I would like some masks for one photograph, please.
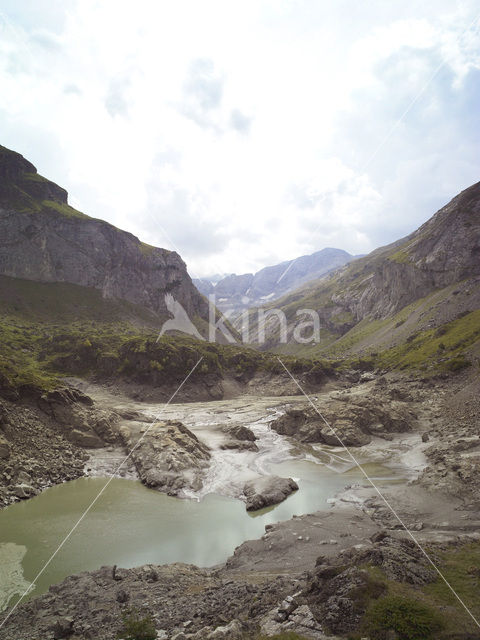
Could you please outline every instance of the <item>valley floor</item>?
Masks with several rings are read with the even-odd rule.
[[[440,588],[439,578],[412,538],[447,572],[451,569],[454,586],[477,617],[479,613],[478,586],[480,563],[480,380],[464,372],[455,377],[433,380],[390,376],[368,376],[357,384],[341,384],[318,395],[316,402],[327,411],[353,405],[360,420],[339,427],[342,433],[362,446],[348,446],[355,457],[370,464],[387,461],[394,468],[405,470],[400,481],[381,488],[381,497],[366,479],[339,493],[329,509],[268,525],[262,538],[242,543],[225,563],[208,570],[180,564],[123,569],[107,567],[68,578],[45,594],[20,605],[0,629],[0,640],[32,640],[40,638],[116,638],[123,609],[140,608],[153,616],[160,638],[234,638],[260,630],[269,635],[291,630],[311,638],[369,636],[367,621],[379,597],[413,599],[440,613],[442,626],[435,638],[479,638],[480,633],[466,611]],[[274,422],[291,407],[301,413],[302,426],[283,436],[298,453],[330,451],[335,457],[348,458],[347,452],[311,441],[320,427],[311,421],[303,398],[254,399],[245,397],[230,402],[229,425],[222,401],[197,406],[170,405],[160,418],[185,423],[198,442],[183,432],[171,434],[178,446],[178,455],[169,458],[170,472],[167,478],[147,475],[153,462],[165,462],[159,433],[122,473],[125,478],[138,475],[145,483],[172,494],[201,497],[204,479],[209,490],[220,490],[207,470],[222,460],[221,451],[252,461],[262,459],[247,440],[239,440],[232,428],[251,424],[268,414],[270,427],[284,434],[292,424]],[[142,436],[154,416],[154,407],[91,385],[82,390],[96,402],[85,409],[90,419],[105,420],[106,443],[85,455],[85,446],[70,443],[59,433],[58,459],[74,458],[73,477],[85,473],[96,475],[112,473],[118,453]],[[367,435],[360,419],[379,399],[392,424],[411,418],[406,434],[379,428]],[[5,402],[3,416],[13,433],[15,420],[22,416],[22,426],[39,418],[36,410]],[[28,467],[32,491],[69,477],[42,475],[50,460]],[[19,486],[18,470],[12,462],[2,484],[5,503],[23,497],[11,492],[10,486]],[[217,469],[228,494],[237,498],[248,475],[227,484],[224,466]],[[215,453],[202,454],[202,430],[216,433]],[[55,432],[55,409],[41,424]],[[121,439],[111,437],[110,431],[121,434]],[[80,414],[67,407],[77,421]],[[33,438],[31,452],[39,444]],[[194,465],[195,474],[185,472]]]

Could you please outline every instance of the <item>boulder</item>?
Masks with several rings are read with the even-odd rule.
[[[82,431],[78,429],[73,429],[69,434],[69,440],[75,444],[82,447],[89,448],[100,448],[104,446],[104,442],[92,431],[88,430],[86,431]]]
[[[242,625],[238,620],[233,620],[227,625],[218,627],[206,636],[208,640],[241,640],[244,636]]]
[[[74,622],[72,618],[68,616],[64,616],[56,620],[53,626],[53,636],[54,640],[62,640],[69,637],[73,635],[73,626]]]
[[[228,434],[233,438],[237,440],[254,442],[257,438],[251,429],[243,425],[236,425],[229,427],[224,427],[223,431]]]
[[[220,449],[225,450],[250,451],[257,452],[258,448],[255,442],[247,441],[233,440],[229,440],[223,443],[220,447]]]
[[[341,446],[340,440],[346,446],[362,446],[369,443],[373,435],[391,439],[391,434],[410,431],[416,420],[416,415],[405,403],[386,398],[382,396],[350,397],[329,398],[318,405],[318,411],[309,405],[294,409],[290,408],[281,416],[271,423],[271,428],[280,434],[290,436],[301,442],[312,443],[322,443],[334,446]]]
[[[209,463],[210,457],[209,449],[190,431],[179,421],[162,421],[152,425],[144,436],[132,433],[128,428],[123,427],[120,432],[127,450],[132,450],[132,457],[142,482],[147,486],[174,496],[181,494],[185,490],[199,490],[202,485],[202,476]]]
[[[7,460],[10,456],[10,446],[7,440],[4,438],[0,436],[0,459]]]
[[[292,478],[282,478],[278,476],[267,476],[252,480],[247,482],[244,486],[243,492],[246,499],[246,507],[247,511],[251,511],[260,509],[280,503],[284,500],[292,493],[299,489],[297,484]]]
[[[26,499],[32,496],[36,493],[35,489],[31,486],[27,484],[20,484],[14,487],[13,493],[17,498],[22,499]]]

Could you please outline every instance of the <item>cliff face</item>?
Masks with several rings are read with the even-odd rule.
[[[145,245],[132,234],[122,231],[103,221],[91,218],[75,210],[67,204],[67,191],[40,176],[33,165],[18,154],[0,147],[0,274],[20,278],[42,282],[67,282],[101,290],[104,297],[122,298],[160,313],[165,312],[165,294],[170,293],[182,304],[190,316],[208,317],[207,304],[194,286],[186,270],[185,264],[177,253]]]
[[[358,320],[372,313],[376,317],[385,317],[433,291],[475,276],[480,275],[480,182],[459,194],[416,231],[406,238],[374,252],[351,267],[358,279],[356,266],[360,267],[360,273],[364,273],[364,280],[351,288],[347,286],[344,291],[331,297],[334,301],[347,306]]]

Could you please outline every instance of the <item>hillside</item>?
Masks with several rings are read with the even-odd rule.
[[[193,285],[183,261],[177,253],[144,244],[132,234],[118,229],[107,222],[89,217],[69,206],[67,191],[38,174],[36,168],[18,153],[0,146],[0,275],[47,283],[62,282],[97,289],[104,298],[125,300],[146,308],[161,315],[166,315],[165,294],[170,293],[183,305],[192,319],[208,317],[207,303]]]
[[[206,279],[193,280],[199,291],[205,295],[215,294],[217,307],[223,311],[239,311],[250,307],[263,305],[277,299],[308,281],[321,277],[329,272],[350,262],[355,257],[340,249],[326,248],[309,255],[305,255],[292,260],[282,262],[276,265],[265,267],[254,274],[250,273],[241,275],[231,274],[214,283]]]
[[[223,395],[221,380],[228,378],[241,387],[257,374],[268,378],[282,373],[275,358],[249,348],[205,343],[187,336],[166,335],[158,339],[160,327],[171,314],[164,297],[169,294],[182,305],[199,330],[205,334],[208,317],[208,303],[193,285],[182,259],[174,252],[146,245],[132,235],[101,220],[91,218],[69,206],[66,190],[37,174],[36,167],[17,153],[0,146],[0,343],[0,396],[16,399],[25,395],[34,397],[61,384],[61,377],[71,375],[150,388],[162,387],[161,395],[169,395],[200,358],[204,360],[191,379],[195,393],[209,398]],[[310,379],[315,382],[322,377],[322,368],[312,362],[292,360],[291,365],[304,373],[314,369]]]
[[[312,282],[271,305],[284,311],[289,322],[289,344],[280,345],[278,325],[271,326],[265,347],[289,353],[322,354],[336,357],[383,352],[387,363],[407,366],[414,363],[417,355],[421,363],[462,355],[466,348],[475,351],[478,340],[480,296],[480,182],[461,193],[412,234],[353,262],[318,282]],[[299,319],[294,314],[303,307],[317,310],[321,318],[322,336],[319,345],[295,345],[290,338]]]

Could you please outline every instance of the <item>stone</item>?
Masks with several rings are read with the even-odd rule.
[[[126,448],[133,451],[131,457],[135,465],[141,480],[145,485],[176,497],[186,489],[196,491],[201,489],[203,473],[209,465],[210,451],[182,422],[168,420],[155,423],[140,442],[138,435],[134,435],[127,429],[122,429],[120,433]]]
[[[297,484],[292,478],[282,478],[278,476],[264,476],[248,482],[244,485],[243,493],[246,499],[246,507],[247,511],[258,510],[281,502],[286,499],[289,495],[299,489]]]
[[[235,426],[224,427],[223,431],[228,434],[232,437],[238,440],[245,441],[249,441],[253,442],[257,439],[255,435],[252,430],[247,427],[243,425],[233,425]]]
[[[243,637],[243,629],[241,623],[237,620],[232,620],[228,625],[224,626],[218,627],[207,635],[207,640],[241,640]]]
[[[52,629],[53,635],[54,640],[62,640],[69,637],[73,635],[74,631],[73,627],[74,621],[72,617],[65,616],[57,619],[54,624]]]
[[[116,601],[120,603],[125,603],[129,600],[129,596],[128,592],[123,589],[121,589],[117,592]]]
[[[69,439],[74,443],[80,446],[87,448],[101,448],[104,446],[104,442],[92,431],[83,432],[77,429],[73,429],[69,435]]]
[[[294,409],[288,408],[284,414],[271,422],[271,428],[280,434],[293,437],[301,442],[312,443],[322,443],[334,446],[361,446],[369,444],[373,435],[391,439],[391,433],[410,431],[416,422],[416,417],[409,407],[397,401],[393,401],[383,394],[373,397],[367,396],[343,396],[331,397],[322,402],[317,408],[331,426],[328,426],[316,410],[311,405],[305,405]]]
[[[10,456],[10,446],[7,440],[1,436],[0,437],[0,459],[7,460]]]
[[[25,484],[21,484],[16,486],[15,485],[13,492],[16,497],[20,499],[25,499],[30,497],[36,493],[34,488],[32,486]]]

